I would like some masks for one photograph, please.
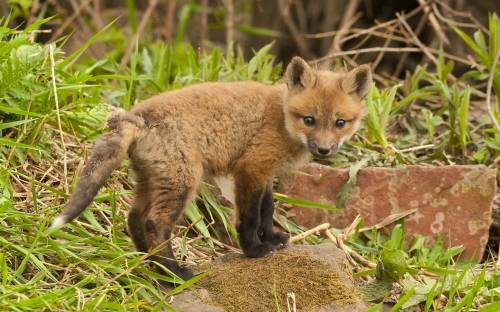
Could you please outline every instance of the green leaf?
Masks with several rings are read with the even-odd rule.
[[[357,162],[356,164],[352,165],[349,171],[349,178],[347,182],[346,182],[337,196],[335,204],[338,208],[342,209],[345,207],[345,203],[347,200],[351,192],[356,185],[357,181],[357,175],[359,171],[362,167],[366,166],[368,159],[364,159],[362,160]]]
[[[34,30],[36,30],[42,25],[46,23],[54,18],[54,16],[51,16],[43,19],[39,19],[35,21],[31,24],[26,27],[23,31],[23,33],[28,33]]]
[[[392,306],[391,312],[393,312],[400,311],[400,307],[401,309],[405,303],[414,295],[415,291],[413,288],[409,290],[401,297],[399,299],[393,307]]]
[[[90,46],[95,42],[101,38],[102,35],[106,33],[115,22],[118,19],[116,19],[111,22],[105,26],[94,35],[90,38],[78,49],[74,52],[68,56],[60,63],[58,67],[62,68],[66,72]]]
[[[497,301],[484,306],[481,309],[480,308],[478,312],[496,312],[500,311],[500,301]]]
[[[341,210],[341,209],[335,207],[328,204],[325,204],[307,200],[294,198],[288,196],[280,193],[274,193],[274,198],[279,201],[292,205],[299,207],[308,208],[312,208],[321,209],[333,212],[337,212]]]
[[[386,279],[396,281],[409,271],[408,261],[408,257],[406,253],[402,250],[398,249],[383,249],[381,252],[379,265],[381,264],[380,268],[377,273],[379,279]]]

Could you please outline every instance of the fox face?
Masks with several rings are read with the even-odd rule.
[[[365,113],[362,101],[371,86],[372,80],[370,68],[366,65],[360,66],[347,73],[336,73],[329,71],[312,70],[302,58],[294,57],[288,67],[285,74],[287,89],[285,97],[284,111],[286,128],[290,135],[302,142],[315,157],[326,158],[334,154],[346,140],[350,138],[358,129]]]

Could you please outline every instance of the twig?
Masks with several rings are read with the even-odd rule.
[[[317,232],[327,229],[329,229],[330,225],[330,223],[324,223],[322,224],[317,226],[304,232],[290,238],[289,243],[293,243],[301,240]]]
[[[93,0],[93,18],[97,29],[102,29],[104,26],[104,22],[101,15],[101,9],[100,0]]]
[[[84,0],[86,1],[82,2],[80,6],[76,7],[76,8],[73,13],[69,18],[65,19],[64,23],[57,29],[50,38],[49,41],[52,41],[59,37],[73,21],[74,19],[78,18],[79,14],[88,6],[91,0]]]
[[[498,61],[500,57],[500,52],[497,52],[492,67],[490,71],[490,76],[488,80],[487,89],[486,100],[487,104],[488,114],[498,132],[500,133],[500,126],[493,112],[491,101],[492,86],[496,70],[496,68]]]
[[[447,19],[442,16],[441,16],[444,20],[446,22],[450,24],[450,25],[454,25],[464,27],[479,29],[486,33],[486,34],[490,34],[489,33],[488,29],[481,24],[469,11],[467,12],[462,12],[455,10],[448,5],[448,4],[443,1],[434,0],[434,3],[432,4],[434,11],[439,18],[439,11],[436,7],[436,3],[443,7],[446,10],[456,16],[464,17],[467,18],[473,22],[475,24],[472,24],[456,22],[450,19]]]
[[[202,55],[205,51],[207,37],[208,11],[208,0],[202,0],[201,18],[200,22],[201,26],[200,35],[200,51]]]
[[[500,243],[499,245],[497,257],[497,267],[499,267],[500,265]]]
[[[36,14],[38,11],[40,7],[40,5],[39,0],[34,0],[31,5],[29,17],[27,23],[27,25],[31,24],[36,18]]]
[[[394,71],[393,76],[398,77],[399,77],[401,73],[407,64],[408,52],[406,52],[402,54]],[[415,36],[419,36],[424,29],[427,21],[428,19],[428,14],[423,14],[418,22],[418,23],[415,30]],[[408,38],[406,37],[405,36],[405,40],[406,44],[408,42]]]
[[[167,3],[166,15],[165,19],[164,36],[166,42],[168,42],[171,40],[173,32],[174,13],[175,9],[175,0],[168,0]]]
[[[348,246],[343,243],[343,240],[336,237],[328,230],[323,231],[327,237],[336,245],[345,252],[345,253],[350,255],[352,259],[367,267],[374,268],[376,267],[376,264],[372,262],[365,258],[355,251],[353,250]],[[357,263],[354,264],[357,265]]]
[[[414,209],[411,209],[413,210],[410,210],[399,213],[392,214],[388,216],[378,223],[370,227],[366,227],[359,229],[359,233],[365,232],[370,230],[374,228],[378,230],[390,224],[407,216],[416,212],[418,210]]]
[[[396,15],[399,20],[408,33],[412,38],[414,42],[428,58],[436,64],[439,62],[437,60],[427,48],[419,39],[415,34],[411,28],[406,21],[403,15],[396,13]]]
[[[135,33],[134,39],[130,40],[125,53],[121,60],[120,65],[124,66],[128,63],[133,52],[136,44],[137,44],[139,39],[142,35],[151,16],[157,4],[157,0],[149,0],[148,6],[145,11],[137,30],[136,35]]]
[[[413,152],[418,150],[432,148],[436,145],[433,144],[425,144],[427,145],[416,146],[404,149],[399,150],[398,152],[403,153],[409,152]]]
[[[385,54],[385,52],[384,51],[380,51],[378,55],[374,62],[373,62],[371,67],[373,72],[374,71],[375,71],[382,60]],[[384,43],[384,48],[388,47],[392,41],[392,39],[391,38],[387,38]],[[407,54],[408,52],[404,53]],[[391,34],[392,36],[392,31]]]
[[[421,7],[422,6],[425,13],[428,17],[429,21],[434,29],[436,34],[440,39],[441,41],[447,45],[449,45],[449,41],[445,35],[442,29],[435,16],[431,10],[428,3],[424,0],[418,0],[418,1]]]
[[[234,5],[233,0],[223,0],[224,5],[226,9],[225,25],[226,31],[226,43],[227,47],[231,46],[233,42],[234,38]]]
[[[349,30],[350,27],[356,22],[357,18],[353,18],[355,14],[359,4],[359,0],[352,0],[348,2],[347,8],[344,11],[344,15],[341,22],[339,31],[336,35],[328,52],[329,54],[336,51],[341,51],[341,40]],[[358,17],[359,19],[359,14]]]
[[[301,35],[297,27],[293,21],[290,17],[288,8],[284,1],[285,0],[278,0],[279,9],[281,16],[284,20],[285,24],[289,31],[300,52],[304,57],[309,58],[313,57],[312,52],[310,51],[308,46],[304,39]]]
[[[358,214],[353,221],[343,232],[345,236],[345,239],[348,239],[354,232],[356,228],[362,220],[360,215]]]
[[[53,87],[54,97],[56,109],[56,114],[59,132],[62,146],[63,150],[63,161],[64,183],[64,189],[66,193],[68,193],[67,168],[67,151],[64,139],[64,136],[61,123],[57,89],[56,83],[55,70],[55,64],[53,52],[53,48],[52,44],[49,44],[49,55],[51,63],[52,87]]]
[[[324,61],[325,60],[339,56],[354,55],[356,55],[361,53],[365,53],[382,52],[380,51],[389,52],[395,52],[397,53],[406,51],[411,52],[422,52],[422,50],[418,48],[412,47],[405,47],[401,48],[389,47],[385,48],[381,47],[374,47],[372,48],[366,48],[362,49],[345,51],[335,52],[314,60],[309,62],[312,64]]]
[[[388,21],[371,27],[363,30],[355,34],[343,38],[342,42],[344,42],[358,37],[363,35],[368,34],[377,29],[387,27],[393,24],[395,24],[399,21],[397,19],[393,19],[393,20]],[[410,18],[419,13],[422,9],[420,6],[412,11],[405,15],[407,17],[405,18]]]
[[[287,306],[288,312],[295,312],[297,311],[296,304],[296,298],[295,293],[287,293]],[[290,303],[291,300],[291,305]]]

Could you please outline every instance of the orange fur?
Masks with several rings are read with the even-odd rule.
[[[214,176],[231,174],[235,179],[236,199],[240,221],[239,227],[240,245],[247,256],[258,257],[287,244],[287,236],[272,231],[272,218],[273,206],[271,188],[273,177],[306,160],[310,153],[321,157],[321,148],[330,155],[357,130],[364,113],[361,101],[371,83],[369,67],[361,66],[346,74],[312,70],[301,58],[294,58],[288,67],[285,76],[286,83],[270,86],[255,82],[204,83],[161,94],[139,103],[129,112],[115,114],[108,122],[110,132],[97,141],[90,159],[69,202],[58,219],[58,223],[69,222],[83,211],[111,173],[128,154],[131,166],[137,176],[136,199],[129,215],[129,231],[138,250],[145,251],[158,246],[170,238],[171,231],[187,205],[194,197],[200,180]],[[190,272],[175,263],[170,243],[152,258],[183,278],[189,278]],[[304,124],[307,116],[314,117],[314,125]],[[346,121],[342,128],[336,126],[338,118]]]

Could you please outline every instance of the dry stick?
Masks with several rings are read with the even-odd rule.
[[[30,14],[27,23],[27,25],[31,24],[36,18],[36,14],[38,11],[40,7],[40,5],[39,0],[36,0],[32,1],[31,9],[30,10]]]
[[[437,7],[436,4],[432,4],[431,6],[436,17],[443,22],[451,26],[456,26],[464,28],[471,28],[478,29],[478,26],[472,23],[470,23],[458,22],[447,18],[443,16]]]
[[[351,224],[345,229],[344,229],[343,233],[336,236],[336,239],[340,248],[346,252],[352,257],[350,258],[357,258],[359,262],[361,262],[366,266],[374,267],[374,264],[371,263],[366,259],[353,250],[348,246],[344,244],[344,241],[348,240],[350,236],[354,233],[359,224],[362,220],[361,216],[358,214]],[[328,232],[327,235],[331,234],[329,230],[324,232]]]
[[[435,147],[435,145],[433,144],[428,144],[424,145],[416,146],[404,149],[399,150],[400,153],[404,153],[417,151],[418,150],[427,149]]]
[[[348,49],[354,51],[360,49],[372,38],[372,34],[365,36],[363,39],[354,46],[351,48]],[[352,59],[352,61],[356,63],[355,66],[358,66],[358,64],[356,61],[356,59],[361,55],[357,55],[356,53]],[[381,48],[383,48],[382,46]]]
[[[352,0],[348,2],[348,6],[344,11],[344,15],[341,22],[339,33],[335,36],[331,46],[327,54],[337,51],[341,51],[341,40],[348,32],[350,27],[354,24],[357,19],[353,18],[355,14],[359,4],[359,0]]]
[[[420,40],[417,36],[413,31],[406,21],[403,15],[396,13],[396,15],[398,19],[409,34],[412,38],[414,42],[428,58],[436,64],[438,63],[437,59],[434,56]]]
[[[309,62],[312,64],[317,63],[325,60],[339,56],[354,55],[361,54],[359,53],[363,53],[382,52],[380,51],[389,52],[396,52],[396,53],[408,51],[409,52],[421,52],[421,49],[412,47],[397,48],[393,47],[389,47],[385,48],[381,47],[374,47],[372,48],[368,48],[356,50],[344,51],[336,52],[332,53],[320,58],[319,58]]]
[[[289,243],[293,243],[301,240],[317,232],[324,230],[329,229],[330,225],[330,223],[324,223],[322,224],[317,226],[311,229],[297,235],[290,238]]]
[[[404,68],[405,68],[406,62],[407,59],[409,54],[405,51],[399,60],[395,70],[394,71],[393,76],[398,77],[401,73]],[[415,30],[415,35],[418,36],[420,35],[424,28],[428,19],[428,14],[426,13],[421,16],[421,17],[419,21]],[[406,42],[408,42],[408,38],[406,38]]]
[[[491,103],[491,97],[493,80],[495,75],[496,67],[500,56],[500,52],[497,52],[492,67],[490,71],[490,76],[488,80],[487,89],[486,100],[487,104],[488,114],[498,132],[500,132],[500,126],[494,115],[493,110]]]
[[[102,29],[104,26],[104,22],[101,15],[101,9],[100,0],[93,0],[93,18],[95,23],[96,29]]]
[[[369,33],[372,34],[371,35],[404,43],[408,43],[408,38],[406,37],[399,36],[392,34],[388,34],[384,32],[373,31]],[[473,61],[450,54],[446,52],[443,52],[445,57],[447,58],[466,65],[471,66],[476,65]],[[324,33],[319,33],[316,38],[316,34],[309,34],[303,35],[304,38],[309,39],[316,39],[325,38],[321,35]],[[436,55],[440,53],[440,51],[434,48],[428,47],[429,51]],[[357,33],[365,29],[354,28],[350,28],[351,32]],[[330,36],[336,34],[338,30],[330,32]]]
[[[500,244],[499,247],[497,257],[497,267],[500,266]]]
[[[446,10],[456,16],[465,17],[472,21],[475,24],[470,24],[467,26],[463,26],[463,24],[461,23],[455,22],[452,20],[446,19],[449,24],[453,25],[453,24],[458,26],[473,28],[479,29],[486,33],[486,34],[490,34],[487,28],[482,25],[470,12],[462,12],[455,10],[452,8],[446,3],[442,1],[440,1],[434,0],[435,3],[431,4],[434,8],[436,3],[443,7]],[[435,12],[438,12],[438,10],[435,10]],[[437,13],[435,14],[438,15]]]
[[[424,0],[418,0],[418,1],[421,7],[422,6],[425,13],[427,15],[432,27],[434,28],[436,34],[440,39],[441,41],[447,45],[449,45],[449,41],[445,35],[442,29],[435,16],[431,10],[428,3]]]
[[[398,22],[397,18],[389,21],[376,25],[352,35],[348,36],[343,39],[341,43],[355,38],[369,33],[376,29],[383,28],[387,26],[389,26]],[[420,6],[404,16],[406,16],[406,18],[410,18],[419,13],[422,9]]]
[[[294,3],[295,12],[297,16],[299,27],[299,28],[301,31],[305,31],[307,28],[307,16],[305,11],[304,6],[302,1],[298,1]]]
[[[284,0],[278,0],[278,4],[280,13],[285,23],[285,24],[289,31],[300,52],[303,56],[310,59],[313,55],[304,39],[301,35],[297,27],[291,18],[290,19],[289,11],[286,4],[285,5]]]
[[[325,230],[324,232],[328,239],[330,239],[335,245],[343,250],[346,254],[350,254],[351,258],[356,261],[367,267],[374,268],[376,267],[376,264],[368,260],[355,251],[353,250],[335,237],[329,230]],[[357,263],[354,264],[357,265]]]
[[[369,28],[354,28],[357,32],[342,39],[341,43],[345,42],[363,35],[371,33],[376,30],[382,28],[389,26],[398,22],[397,18],[392,20],[378,24]],[[309,39],[314,39],[328,37],[332,36],[337,34],[340,30],[333,30],[335,31],[330,31],[311,34],[303,34],[302,37]],[[411,18],[422,10],[422,8],[418,7],[406,15],[407,18]]]
[[[208,21],[207,23],[208,15],[208,0],[202,0],[201,18],[200,21],[201,26],[200,35],[200,50],[201,54],[204,54],[206,45],[207,35],[207,27]]]
[[[382,60],[385,54],[385,52],[384,51],[380,51],[375,60],[371,65],[372,71],[375,71],[379,64]],[[392,41],[392,39],[391,38],[387,38],[384,43],[384,48],[388,47]],[[393,34],[393,32],[391,29],[391,34]]]
[[[374,228],[378,230],[396,221],[416,212],[417,210],[415,209],[411,209],[413,210],[410,210],[399,213],[392,214],[388,216],[378,223],[370,227],[366,227],[359,229],[359,233],[363,232],[368,231]]]
[[[297,311],[296,304],[296,298],[295,293],[287,293],[287,306],[288,312],[295,312]],[[290,303],[291,300],[291,305]]]
[[[226,9],[225,27],[226,29],[226,44],[228,48],[233,43],[234,37],[234,5],[233,0],[223,0],[224,5]]]
[[[362,219],[360,215],[358,214],[350,225],[343,231],[346,239],[350,237],[354,232],[357,226],[358,226]]]
[[[142,35],[145,30],[147,24],[157,4],[157,0],[149,0],[148,7],[147,7],[139,25],[136,33],[133,39],[130,41],[128,45],[125,53],[121,60],[120,65],[124,66],[128,63],[136,45],[137,44],[139,39]]]
[[[49,44],[49,53],[51,64],[52,85],[53,89],[56,109],[56,114],[58,126],[61,142],[63,149],[63,161],[64,183],[64,189],[67,194],[68,192],[67,169],[67,153],[66,146],[64,140],[64,136],[61,124],[60,113],[57,90],[55,72],[55,64],[53,52],[53,48],[52,44]]]
[[[75,19],[78,17],[82,10],[86,8],[89,4],[91,0],[85,0],[81,5],[74,10],[74,12],[69,18],[65,19],[65,22],[55,31],[51,37],[50,36],[49,42],[54,40],[60,36],[73,21]]]
[[[166,19],[164,31],[164,37],[166,42],[168,42],[171,40],[173,32],[173,26],[174,18],[175,4],[176,0],[168,0],[167,5],[166,11],[166,15],[165,19]]]

